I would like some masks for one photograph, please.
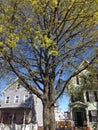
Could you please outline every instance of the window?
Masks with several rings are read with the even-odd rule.
[[[93,110],[89,111],[89,121],[92,122],[98,122],[98,110]]]
[[[16,88],[16,89],[20,89],[20,84],[18,84]]]
[[[95,98],[94,91],[89,91],[89,97],[90,101],[95,101]]]
[[[98,101],[98,92],[94,91],[86,91],[86,101],[89,102],[89,101],[93,102],[94,101]]]
[[[19,101],[19,96],[15,96],[15,103],[18,103]]]
[[[98,91],[94,91],[95,99],[96,102],[98,102]]]
[[[24,100],[25,102],[28,101],[29,95],[24,95]]]
[[[6,104],[9,103],[10,99],[9,96],[7,96],[5,102]]]
[[[79,76],[77,74],[76,78],[76,82],[78,86],[79,84]]]
[[[98,80],[98,74],[96,74],[97,82]]]
[[[87,90],[86,95],[86,101],[89,102],[90,101],[89,98],[89,94]]]

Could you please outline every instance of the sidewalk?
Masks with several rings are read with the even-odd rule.
[[[75,127],[76,128],[59,128],[55,130],[85,130],[83,128],[79,128]]]

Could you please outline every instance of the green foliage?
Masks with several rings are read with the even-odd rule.
[[[98,42],[98,4],[96,0],[0,0],[0,66],[2,73],[4,68],[9,72],[13,72],[25,85],[25,87],[38,96],[48,108],[46,109],[50,109],[48,116],[44,123],[49,123],[45,125],[50,127],[48,128],[44,127],[45,130],[49,129],[56,130],[52,125],[54,125],[54,118],[51,118],[53,113],[52,112],[55,102],[63,93],[68,83],[76,74],[72,73],[78,69],[79,62],[84,60],[88,51],[92,51],[93,49],[93,54],[89,54],[88,56],[91,60],[96,54],[96,46]],[[5,63],[3,68],[2,63]],[[49,119],[49,121],[46,120]]]
[[[78,75],[79,81],[79,85],[76,85],[76,79],[77,78],[73,78],[71,82],[74,80],[75,82],[74,84],[70,83],[72,84],[69,83],[68,88],[69,95],[72,101],[84,101],[83,97],[84,99],[83,92],[85,90],[94,90],[95,88],[95,91],[98,87],[98,81],[97,77],[98,79],[98,74],[96,66],[94,64],[92,65],[91,65],[85,70]]]
[[[1,38],[0,42],[0,46],[5,45],[5,46],[9,46],[13,48],[16,47],[17,43],[18,43],[19,39],[22,39],[25,43],[27,39],[31,38],[32,46],[46,48],[50,55],[58,55],[59,52],[58,47],[58,41],[61,36],[63,41],[63,35],[66,34],[66,37],[68,38],[71,33],[71,30],[74,34],[77,31],[81,30],[81,25],[84,29],[84,26],[88,31],[85,31],[85,33],[79,33],[80,37],[86,37],[89,30],[90,25],[91,26],[96,27],[98,19],[98,7],[96,3],[98,1],[89,0],[91,1],[83,0],[65,0],[67,1],[61,0],[62,1],[56,0],[50,0],[52,1],[46,0],[23,0],[25,1],[18,0],[20,1],[14,0],[9,0],[4,1],[0,1],[1,5],[0,6],[0,33],[1,37],[5,37],[5,39]],[[94,38],[93,37],[97,36],[98,32],[93,31],[95,32],[90,33],[92,39]],[[64,29],[65,31],[66,33],[64,33]],[[80,25],[80,26],[77,25],[81,24]]]
[[[46,0],[18,0],[20,1],[14,0],[1,0],[0,3],[0,55],[2,60],[6,61],[7,64],[11,71],[12,69],[18,77],[26,77],[24,78],[35,82],[40,89],[40,85],[45,86],[47,82],[49,86],[56,86],[54,92],[56,96],[55,97],[60,95],[63,91],[65,86],[61,87],[62,80],[67,81],[64,76],[68,71],[68,74],[72,73],[78,67],[78,62],[82,61],[85,53],[87,53],[88,49],[94,49],[94,54],[89,57],[95,56],[96,50],[96,44],[98,40],[97,35],[98,37],[98,4],[96,0],[50,0],[52,1]],[[51,79],[51,85],[49,84]],[[80,88],[78,91],[80,92]],[[57,83],[54,82],[57,81]],[[75,62],[76,59],[76,64]]]

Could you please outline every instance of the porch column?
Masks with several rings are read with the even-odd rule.
[[[23,126],[22,130],[25,130],[25,126],[26,114],[26,110],[24,110],[24,111],[23,115],[24,113],[23,118]]]
[[[89,127],[89,115],[87,107],[85,110],[86,110],[86,113],[87,123]]]
[[[70,119],[73,120],[73,116],[72,111],[73,108],[70,108]]]
[[[1,123],[3,123],[3,115],[4,115],[2,111],[1,116]]]
[[[3,118],[4,114],[2,111],[1,116],[1,122],[0,126],[1,130],[4,130]]]
[[[11,127],[13,130],[13,125],[14,121],[13,123],[14,119],[14,112],[12,115]]]

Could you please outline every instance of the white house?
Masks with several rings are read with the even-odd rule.
[[[96,73],[91,72],[91,67],[89,67],[89,68],[83,71],[71,80],[68,87],[69,93],[70,93],[71,101],[69,105],[70,106],[71,118],[75,123],[75,126],[79,127],[83,127],[84,126],[84,122],[87,122],[88,127],[90,127],[90,130],[94,130],[94,126],[96,130],[98,129],[98,122],[97,124],[98,120],[98,71],[96,68]],[[86,75],[89,78],[85,79]],[[84,82],[86,81],[84,80],[90,80],[88,81]],[[85,83],[88,82],[87,84]]]
[[[59,109],[60,110],[56,109],[55,110],[55,120],[58,121],[65,121],[65,116],[63,111]]]

